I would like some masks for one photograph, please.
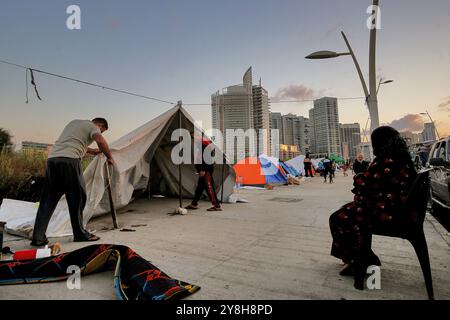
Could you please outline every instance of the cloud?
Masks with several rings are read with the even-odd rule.
[[[418,114],[409,114],[399,119],[393,120],[389,125],[393,127],[399,131],[408,131],[415,132],[422,131],[424,127],[424,122],[422,116]]]
[[[270,99],[275,102],[277,101],[288,100],[308,100],[317,99],[318,93],[314,90],[305,86],[301,85],[290,85],[285,87],[278,89],[274,96]]]
[[[450,112],[450,96],[448,97],[446,97],[442,103],[438,105],[438,109],[444,109],[449,112]]]

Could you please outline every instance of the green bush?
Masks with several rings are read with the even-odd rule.
[[[25,151],[14,152],[5,149],[0,152],[0,205],[4,198],[14,199],[26,201],[38,202],[44,185],[45,172],[47,157],[47,152],[27,150]],[[82,160],[82,169],[85,170],[93,158],[87,157]]]
[[[8,198],[29,201],[39,201],[40,195],[43,185],[47,155],[42,152],[31,151],[13,152],[5,150],[0,152],[0,203],[3,198]]]

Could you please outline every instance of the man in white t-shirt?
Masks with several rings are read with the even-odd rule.
[[[108,122],[103,118],[96,118],[92,120],[74,120],[67,124],[63,131],[54,145],[51,152],[48,157],[43,191],[41,197],[40,203],[35,222],[31,245],[36,246],[42,246],[48,243],[45,233],[52,215],[61,197],[65,194],[68,205],[74,238],[75,242],[88,241],[98,241],[100,238],[88,232],[83,226],[83,219],[82,215],[86,202],[86,191],[81,164],[81,159],[88,153],[94,155],[102,153],[106,155],[109,165],[114,163],[108,144],[101,134],[108,129]],[[97,144],[99,149],[92,149],[88,147],[94,140]]]

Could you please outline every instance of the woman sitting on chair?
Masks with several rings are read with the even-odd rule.
[[[375,158],[366,171],[355,175],[352,192],[355,194],[354,201],[345,205],[329,217],[330,228],[333,239],[331,251],[331,255],[342,260],[345,265],[340,274],[345,275],[353,275],[357,264],[362,261],[367,265],[363,266],[364,270],[370,265],[381,265],[380,261],[371,249],[366,251],[363,249],[370,248],[372,228],[381,226],[401,223],[402,208],[407,200],[408,193],[417,175],[405,141],[401,137],[398,131],[388,126],[383,126],[374,130],[371,136],[373,151]]]

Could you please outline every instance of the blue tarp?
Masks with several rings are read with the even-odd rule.
[[[269,184],[284,184],[288,182],[286,178],[283,174],[279,169],[276,162],[270,157],[263,155],[258,156],[265,177],[266,179],[266,183]],[[280,165],[280,162],[278,162],[278,165]]]
[[[294,168],[290,166],[284,162],[282,161],[280,161],[280,164],[282,168],[286,173],[291,175],[295,177],[297,177],[299,176],[299,172]]]

